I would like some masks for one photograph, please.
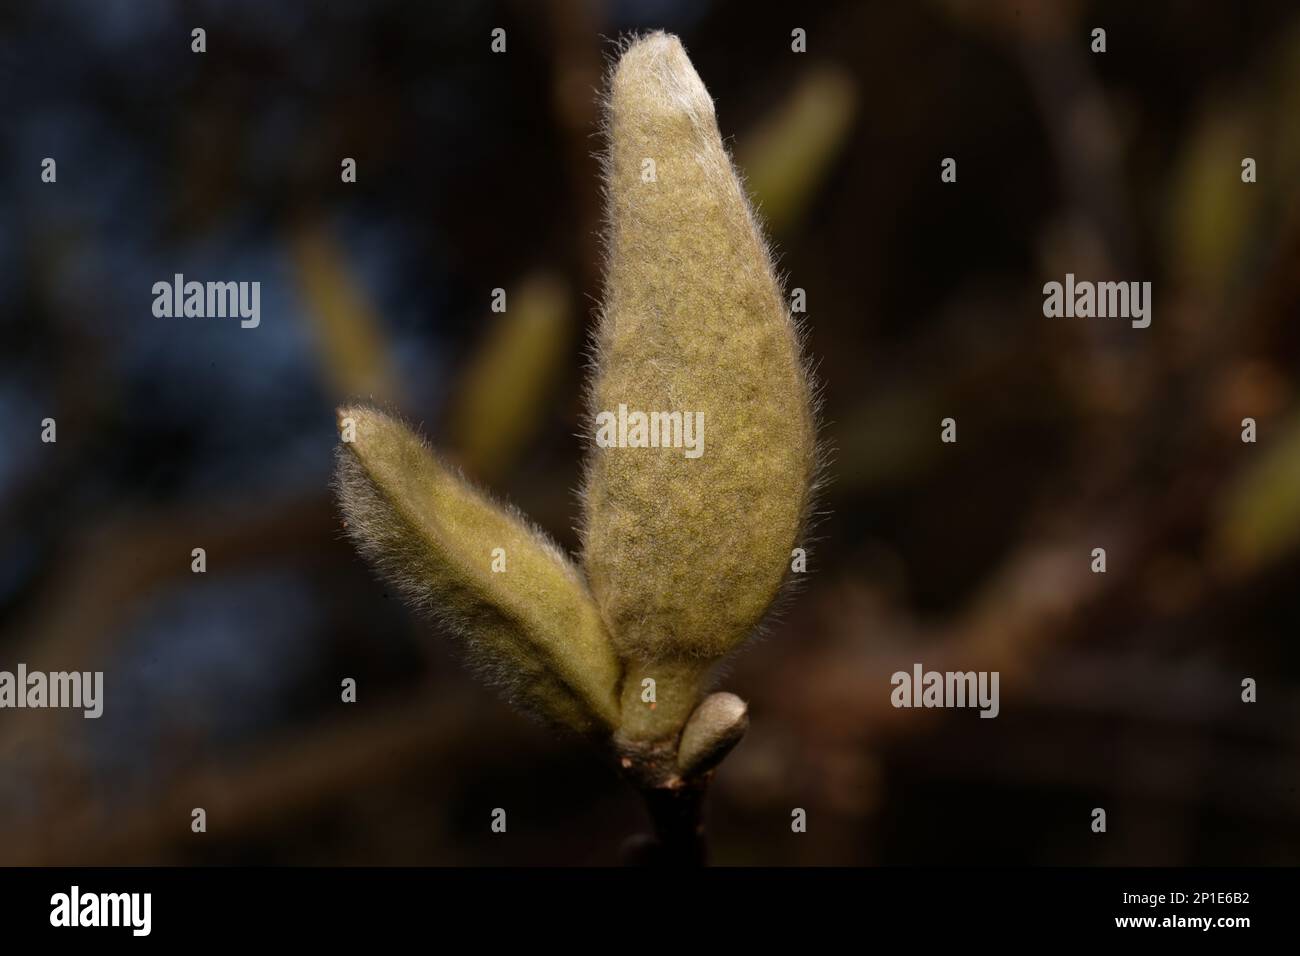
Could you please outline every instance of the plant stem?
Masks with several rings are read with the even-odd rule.
[[[711,772],[684,778],[677,770],[675,741],[635,742],[624,739],[617,742],[618,762],[622,773],[643,797],[653,826],[653,836],[631,840],[625,849],[631,864],[660,866],[702,866],[707,861],[703,811]]]
[[[704,827],[704,806],[708,783],[702,779],[677,785],[649,788],[641,791],[654,827],[656,843],[647,855],[646,862],[652,865],[669,866],[704,866],[707,862],[707,851]]]

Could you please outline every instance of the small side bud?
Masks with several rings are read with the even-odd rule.
[[[743,737],[749,725],[747,704],[733,693],[711,693],[697,707],[687,722],[682,735],[678,753],[678,766],[682,775],[687,777],[704,773],[718,765]]]

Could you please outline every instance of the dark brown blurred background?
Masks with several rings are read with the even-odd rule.
[[[584,343],[600,288],[596,89],[619,34],[659,27],[682,35],[772,234],[789,287],[804,288],[834,461],[807,588],[731,668],[724,685],[752,702],[753,729],[716,778],[710,812],[713,860],[725,864],[1098,863],[1300,863],[1300,832],[1300,325],[1300,16],[1293,3],[758,3],[655,0],[529,3],[8,2],[0,12],[0,528],[0,668],[105,670],[106,713],[98,722],[60,711],[0,711],[0,863],[613,864],[623,837],[645,826],[637,797],[588,751],[526,722],[468,675],[447,643],[391,596],[344,541],[329,493],[335,403],[360,395],[391,403],[472,473],[574,549]],[[889,674],[914,663],[1001,671],[1001,715],[891,709]],[[1153,324],[1042,317],[1041,286],[1065,274],[1154,283]],[[174,275],[262,282],[261,323],[153,318],[151,285]],[[938,442],[942,417],[958,419],[958,444]],[[508,835],[489,832],[492,808],[508,809]],[[190,833],[190,808],[207,809],[208,833]],[[58,159],[58,184],[39,181],[43,157]],[[1089,572],[1093,547],[1108,549],[1107,574]],[[341,158],[357,159],[358,183],[340,183]],[[339,702],[342,678],[358,680],[357,704]],[[510,293],[505,316],[488,311],[495,287]],[[57,444],[39,442],[42,418],[57,419]],[[207,53],[190,53],[191,28],[207,29]],[[1259,703],[1241,703],[1242,678],[1258,681]],[[808,810],[808,833],[790,832],[793,807]],[[1107,53],[1089,52],[1092,28],[1107,29]],[[190,573],[193,547],[207,549],[207,574]],[[1259,182],[1241,183],[1242,158],[1257,159]],[[1258,420],[1258,444],[1239,440],[1245,416]],[[939,182],[946,156],[958,159],[957,184]],[[507,30],[506,54],[489,52],[492,28]],[[793,28],[807,30],[808,53],[791,53]],[[1096,806],[1108,810],[1107,834],[1089,829]]]

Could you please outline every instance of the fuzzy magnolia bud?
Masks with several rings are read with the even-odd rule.
[[[618,718],[614,694],[620,668],[580,573],[554,544],[517,514],[495,504],[442,463],[420,439],[400,423],[375,409],[355,407],[338,410],[345,440],[339,448],[336,485],[349,533],[360,550],[412,604],[428,611],[463,637],[470,660],[493,682],[503,687],[513,700],[542,717],[582,733],[610,730]]]
[[[592,591],[616,649],[629,661],[623,696],[623,733],[639,740],[674,735],[695,706],[702,672],[751,633],[778,594],[808,510],[817,454],[811,392],[797,334],[754,216],[721,139],[709,95],[677,38],[657,32],[630,45],[612,75],[607,107],[608,265],[603,313],[596,339],[596,374],[589,393],[593,429],[603,414],[643,412],[652,434],[629,432],[613,444],[595,439],[585,481],[584,561]],[[645,676],[658,682],[658,703],[653,711],[635,694]],[[695,447],[688,447],[678,422],[696,423]]]
[[[748,711],[746,703],[734,694],[722,692],[711,694],[704,699],[692,714],[683,731],[678,752],[678,769],[685,778],[707,772],[721,762],[743,737],[748,727]]]

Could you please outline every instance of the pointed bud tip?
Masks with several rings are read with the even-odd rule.
[[[658,31],[640,38],[630,45],[619,60],[612,82],[613,99],[616,111],[624,105],[650,109],[658,113],[677,113],[713,115],[713,101],[676,35]]]
[[[374,409],[361,405],[345,405],[336,407],[336,432],[346,445],[354,445],[359,434],[363,432],[368,432],[369,428],[363,428],[362,423],[372,421],[379,413]],[[351,423],[351,428],[346,427]]]

